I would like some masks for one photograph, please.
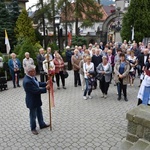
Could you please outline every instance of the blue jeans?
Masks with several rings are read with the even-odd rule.
[[[36,116],[38,120],[38,122],[40,127],[42,127],[46,125],[43,119],[43,115],[41,107],[37,107],[37,108],[28,109],[30,110],[29,117],[30,115],[30,124],[31,130],[35,130],[36,128]]]
[[[92,85],[89,89],[89,80],[85,78],[85,83],[86,87],[84,93],[83,97],[84,96],[86,96],[87,94],[88,91],[88,96],[89,94],[90,95],[92,91]]]

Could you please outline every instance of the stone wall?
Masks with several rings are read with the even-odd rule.
[[[138,141],[138,139],[144,139],[150,142],[150,106],[142,105],[141,105],[128,112],[126,116],[126,117],[128,121],[127,137],[126,138],[128,141],[133,142],[133,143]]]

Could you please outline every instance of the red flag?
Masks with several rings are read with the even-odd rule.
[[[72,39],[72,35],[71,32],[68,32],[68,46],[71,46]]]

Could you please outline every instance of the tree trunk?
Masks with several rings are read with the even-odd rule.
[[[54,32],[53,37],[53,41],[56,42],[56,33],[55,20],[55,0],[52,0],[52,4],[53,18],[53,34]]]
[[[42,16],[42,20],[43,28],[43,36],[44,44],[44,48],[45,50],[47,45],[46,44],[46,40],[45,27],[45,17],[43,12]],[[44,5],[43,7],[43,0],[41,0],[41,5],[43,10]]]
[[[79,23],[78,18],[78,17],[77,15],[75,19],[75,26],[76,36],[80,35],[79,34],[78,21]],[[76,1],[76,16],[77,14],[79,10],[78,9],[78,3],[80,2]]]
[[[75,22],[75,26],[76,36],[80,35],[79,34],[78,22],[78,18],[76,18]]]
[[[68,44],[68,32],[67,28],[68,24],[67,15],[67,0],[65,0],[65,46],[69,45]]]

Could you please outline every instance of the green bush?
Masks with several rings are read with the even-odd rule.
[[[57,44],[55,43],[57,42],[52,42],[54,43],[50,43],[49,42],[48,47],[51,47],[51,51],[53,54],[55,50],[59,50],[59,48]]]
[[[78,46],[88,45],[87,44],[86,38],[85,38],[81,36],[74,36],[72,39],[72,45],[75,46],[77,45]]]

